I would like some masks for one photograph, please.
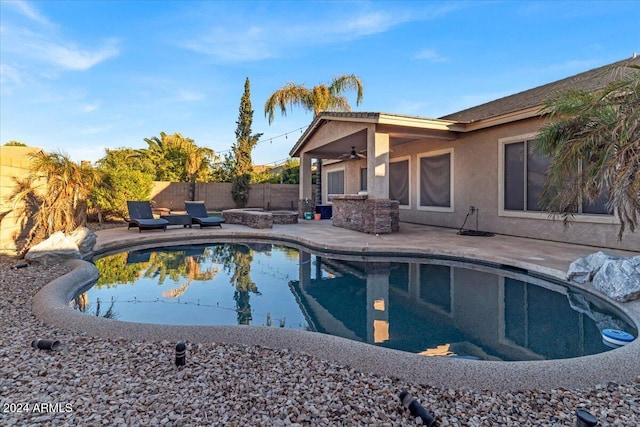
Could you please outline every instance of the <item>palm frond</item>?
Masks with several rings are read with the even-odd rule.
[[[615,69],[610,71],[615,78],[602,89],[594,92],[571,90],[558,93],[544,105],[542,112],[548,115],[549,121],[541,130],[536,140],[535,154],[548,156],[553,159],[546,177],[543,201],[546,209],[556,212],[571,208],[577,203],[595,202],[605,190],[609,195],[607,206],[613,210],[620,220],[619,236],[620,240],[626,230],[635,231],[640,222],[640,67],[634,65]]]
[[[303,85],[297,85],[293,83],[287,83],[284,87],[274,92],[267,100],[264,108],[265,116],[268,116],[269,123],[272,123],[276,108],[279,108],[282,115],[286,117],[286,111],[287,105],[292,106],[300,106],[307,110],[313,111],[312,92]]]
[[[355,90],[357,94],[356,95],[356,105],[359,105],[361,103],[363,95],[363,86],[361,81],[359,77],[353,74],[348,75],[342,75],[334,77],[329,88],[331,94],[335,97],[339,95],[348,90]]]

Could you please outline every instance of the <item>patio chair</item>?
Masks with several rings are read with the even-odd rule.
[[[155,219],[152,214],[151,203],[148,201],[127,201],[127,205],[129,214],[128,225],[128,230],[132,227],[138,227],[140,233],[144,229],[163,229],[165,232],[169,222],[163,219]]]
[[[210,226],[217,226],[221,228],[221,224],[225,222],[223,218],[217,217],[209,217],[207,211],[206,207],[203,201],[185,201],[185,206],[187,213],[192,219],[192,224],[199,224],[200,228]]]

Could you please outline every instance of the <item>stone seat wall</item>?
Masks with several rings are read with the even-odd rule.
[[[231,209],[222,211],[222,216],[226,223],[231,224],[239,224],[258,229],[272,228],[274,222],[272,213],[256,209]]]

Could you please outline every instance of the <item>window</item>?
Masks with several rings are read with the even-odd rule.
[[[613,213],[611,209],[608,209],[606,205],[608,201],[608,191],[603,190],[599,198],[592,203],[586,202],[588,201],[583,201],[581,212],[584,214],[597,214],[612,215]]]
[[[503,210],[539,212],[543,210],[541,202],[546,172],[551,162],[550,158],[537,156],[532,154],[532,147],[536,142],[532,140],[505,143],[503,151],[503,191],[504,199]],[[593,203],[583,202],[574,213],[595,214],[612,214],[606,209],[607,194],[605,190],[598,200]]]
[[[531,149],[532,141],[524,141],[515,143],[505,144],[504,149],[504,210],[542,211],[542,207],[540,202],[543,190],[544,181],[546,170],[550,163],[550,159],[538,157],[531,154]]]
[[[598,198],[590,204],[587,200],[582,200],[582,204],[579,208],[579,211],[584,214],[591,214],[612,215],[613,213],[612,209],[608,209],[606,205],[609,199],[609,193],[608,188],[603,188]],[[582,167],[582,163],[580,166]]]
[[[360,191],[367,191],[367,168],[365,167],[361,167],[360,170]]]
[[[328,171],[327,174],[327,200],[330,202],[334,195],[339,195],[344,194],[344,170]]]
[[[389,164],[389,198],[392,200],[397,200],[401,206],[409,206],[409,159],[408,159],[391,162]]]
[[[453,149],[448,149],[429,153],[419,156],[419,195],[418,208],[426,210],[449,211],[453,211]]]
[[[452,297],[452,273],[451,266],[431,264],[420,264],[420,299],[436,306],[448,313],[452,313],[452,307],[451,303]]]

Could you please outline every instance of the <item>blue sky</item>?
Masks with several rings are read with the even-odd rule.
[[[147,147],[143,139],[176,131],[221,154],[232,146],[245,77],[249,77],[254,114],[253,131],[265,134],[253,153],[255,165],[283,161],[302,131],[312,121],[312,114],[295,108],[269,125],[262,110],[269,95],[289,81],[312,87],[340,74],[357,74],[364,83],[364,101],[356,107],[354,97],[348,94],[354,110],[437,117],[632,56],[640,50],[640,1],[532,1],[412,2],[192,1],[4,1],[0,1],[0,145],[14,139],[46,150],[66,152],[75,161],[103,158],[106,148]]]

